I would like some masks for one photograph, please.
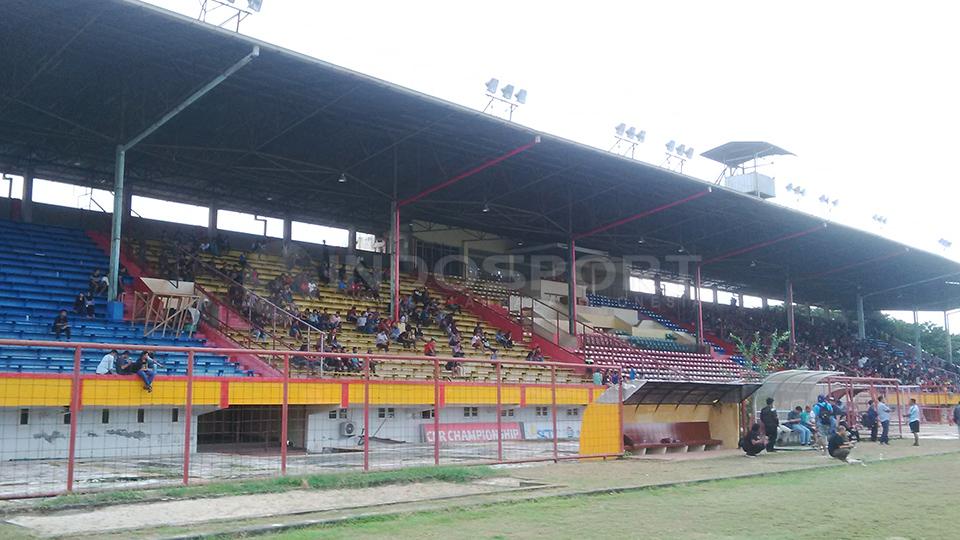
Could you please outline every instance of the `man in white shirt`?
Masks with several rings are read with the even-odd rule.
[[[118,352],[115,350],[111,350],[110,352],[103,356],[96,369],[96,374],[116,374],[116,360],[118,356]]]
[[[908,411],[909,419],[909,425],[915,440],[913,446],[919,446],[920,415],[920,409],[915,399],[911,398],[909,412]]]

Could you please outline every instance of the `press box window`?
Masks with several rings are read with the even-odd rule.
[[[511,409],[502,409],[501,412],[501,416],[504,417],[514,417],[515,415],[515,409],[509,408]]]
[[[476,407],[464,407],[464,417],[477,417],[478,415],[478,408]]]
[[[549,408],[547,407],[536,407],[536,416],[539,417],[545,417],[549,416]]]

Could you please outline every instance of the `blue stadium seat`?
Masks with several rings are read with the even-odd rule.
[[[132,325],[128,322],[106,320],[106,297],[97,297],[95,307],[95,317],[91,319],[72,314],[73,301],[78,294],[87,290],[89,276],[96,269],[106,271],[109,259],[83,231],[61,227],[36,225],[0,220],[0,339],[53,340],[52,321],[59,309],[66,309],[70,315],[72,333],[71,341],[159,346],[204,347],[204,340],[184,337],[160,336],[143,337],[142,327]],[[2,346],[0,350],[0,371],[62,373],[73,371],[73,352],[70,348]],[[195,374],[206,376],[244,376],[249,374],[225,356],[198,353],[195,357]],[[184,375],[186,371],[186,353],[159,353],[156,358],[167,367],[160,373],[170,375]],[[82,354],[82,367],[84,372],[93,372],[104,352],[96,350],[85,350]]]

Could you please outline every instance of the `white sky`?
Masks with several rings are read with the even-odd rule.
[[[245,20],[242,33],[476,109],[484,107],[483,84],[491,76],[529,91],[528,102],[513,117],[518,123],[606,149],[613,144],[613,126],[623,121],[648,132],[637,158],[656,164],[663,162],[663,144],[671,138],[695,148],[698,153],[731,140],[765,140],[794,152],[797,157],[778,158],[765,172],[776,177],[780,202],[960,260],[960,245],[945,251],[937,240],[960,241],[960,224],[948,219],[960,192],[951,148],[960,147],[960,78],[956,70],[956,52],[960,50],[960,3],[945,1],[891,2],[864,1],[791,3],[763,1],[595,2],[362,1],[264,0],[262,12]],[[716,179],[722,167],[699,156],[685,166],[685,172],[704,179]],[[147,0],[193,17],[199,13],[199,0]],[[797,201],[781,188],[790,182],[807,187],[806,199]],[[817,199],[822,193],[841,201],[829,214]],[[882,229],[870,218],[878,213],[890,218]]]

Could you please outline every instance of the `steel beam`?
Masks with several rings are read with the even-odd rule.
[[[702,262],[701,266],[704,266],[727,259],[731,257],[748,253],[779,243],[811,234],[824,229],[827,225],[824,223],[809,229],[788,234],[775,238],[738,249],[706,260]]]

